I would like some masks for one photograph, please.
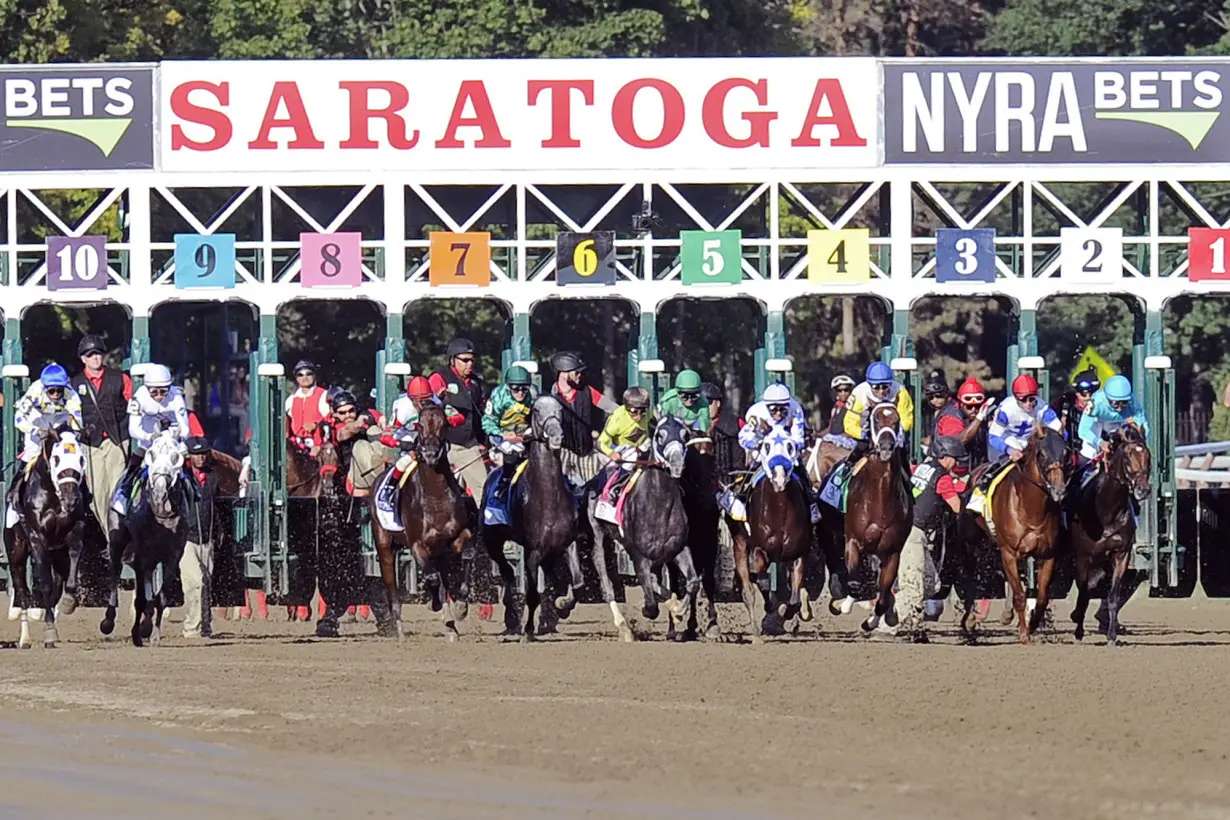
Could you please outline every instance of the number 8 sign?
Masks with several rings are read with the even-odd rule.
[[[362,284],[362,262],[361,235],[358,231],[328,234],[304,233],[300,235],[301,249],[300,256],[301,270],[300,277],[304,287],[357,287]]]
[[[108,287],[109,276],[106,258],[106,236],[90,236],[70,237],[52,236],[47,238],[46,278],[48,289],[54,291],[75,289],[104,290]]]

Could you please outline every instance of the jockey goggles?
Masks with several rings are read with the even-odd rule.
[[[960,400],[961,404],[968,406],[979,406],[985,402],[985,395],[978,393],[968,393],[961,397]]]
[[[681,400],[688,401],[697,401],[700,397],[700,391],[680,391],[679,394]]]
[[[1112,408],[1116,410],[1122,410],[1126,409],[1129,403],[1128,400],[1109,400],[1109,403]]]
[[[888,383],[883,384],[874,384],[870,385],[870,388],[873,393],[882,394],[888,393],[891,389],[892,385]]]
[[[766,406],[769,413],[776,415],[780,414],[783,415],[787,413],[789,409],[789,405],[785,404],[775,404],[777,403]]]

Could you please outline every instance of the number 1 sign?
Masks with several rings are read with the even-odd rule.
[[[306,233],[300,234],[301,248],[300,258],[301,266],[301,282],[306,287],[359,287],[362,282],[362,264],[361,235],[358,231],[328,234]]]
[[[46,280],[48,289],[54,291],[74,289],[103,290],[107,288],[109,278],[106,257],[106,236],[88,236],[72,237],[50,236],[47,241]]]
[[[1205,280],[1222,281],[1230,280],[1230,273],[1227,268],[1227,248],[1230,229],[1198,228],[1190,228],[1188,234],[1189,238],[1188,261],[1188,279],[1194,282]]]

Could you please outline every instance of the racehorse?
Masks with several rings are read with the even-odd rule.
[[[633,561],[644,596],[642,614],[652,621],[660,612],[659,603],[666,601],[670,616],[668,638],[674,638],[676,624],[695,618],[694,610],[700,583],[688,545],[689,526],[680,485],[686,454],[688,428],[675,417],[666,417],[656,423],[652,437],[652,458],[638,465],[642,472],[624,488],[622,526],[595,518],[593,506],[589,512],[594,534],[593,557],[604,599],[611,608],[615,624],[625,642],[633,641],[633,634],[615,599],[613,585],[608,574],[605,555],[607,541],[620,543]],[[673,561],[684,577],[686,599],[668,598],[656,575],[656,570]]]
[[[466,497],[447,460],[447,446],[443,436],[446,423],[443,407],[429,404],[419,412],[419,437],[413,446],[417,459],[405,481],[398,503],[404,530],[400,533],[391,532],[382,525],[375,504],[376,492],[367,497],[375,544],[379,559],[389,612],[379,619],[378,630],[381,635],[395,634],[400,642],[405,638],[397,573],[397,554],[400,543],[411,550],[430,595],[429,605],[432,611],[440,611],[447,640],[454,643],[459,637],[455,621],[465,619],[468,612],[469,574],[471,561],[461,561],[463,550],[467,551],[473,538]],[[380,486],[391,471],[392,467],[384,470],[374,486]]]
[[[805,621],[811,621],[812,612],[804,582],[807,557],[813,545],[813,529],[810,516],[810,500],[804,487],[793,475],[800,453],[787,432],[779,427],[773,427],[765,434],[759,446],[759,462],[767,475],[752,489],[748,503],[748,525],[746,531],[733,530],[735,568],[742,585],[742,596],[748,611],[753,643],[759,643],[764,624],[756,618],[756,593],[753,582],[759,587],[767,617],[771,610],[772,596],[770,578],[765,571],[770,564],[789,565],[790,600],[778,608],[778,614],[785,622],[798,615]]]
[[[112,509],[109,515],[110,596],[100,630],[105,636],[113,633],[118,603],[118,587],[122,565],[127,562],[134,571],[135,615],[131,636],[134,646],[141,647],[146,637],[154,647],[159,644],[162,614],[166,607],[161,582],[156,583],[156,572],[160,564],[164,573],[177,567],[186,544],[189,492],[185,475],[183,447],[173,429],[165,429],[154,438],[146,453],[144,463],[148,476],[127,516],[122,517]]]
[[[1061,506],[1066,490],[1066,473],[1067,453],[1062,435],[1051,428],[1035,424],[1035,430],[1015,467],[1002,477],[983,516],[976,517],[979,526],[999,548],[1004,573],[1012,589],[1013,612],[1019,623],[1019,641],[1029,645],[1049,606],[1049,586],[1053,570],[1061,519]],[[1025,615],[1026,595],[1019,573],[1019,562],[1031,557],[1035,560],[1037,595],[1035,609],[1027,622]],[[973,599],[964,601],[966,615],[963,627],[968,634],[974,617]],[[984,466],[974,472],[972,483],[976,485],[988,467]],[[974,585],[967,583],[965,588],[972,589]],[[967,542],[966,549],[975,548]]]
[[[584,586],[577,543],[578,525],[577,503],[565,479],[559,453],[563,444],[562,405],[553,395],[541,395],[534,401],[531,412],[531,430],[525,441],[527,462],[516,485],[510,486],[508,503],[511,525],[482,525],[481,539],[500,572],[504,588],[505,635],[521,634],[523,643],[535,640],[534,614],[541,602],[538,584],[539,565],[545,567],[547,579],[558,573],[560,558],[565,559],[570,575],[570,582],[564,595],[556,598],[553,604],[560,618],[567,618],[575,608],[577,591]],[[507,541],[515,541],[524,547],[524,566],[522,596],[524,607],[524,625],[522,629],[515,602],[515,571],[503,551]],[[504,470],[517,469],[505,464]]]
[[[75,593],[86,508],[81,484],[86,468],[84,450],[73,432],[64,429],[57,435],[49,434],[43,439],[41,451],[21,489],[17,504],[19,520],[14,527],[5,530],[14,598],[9,611],[10,620],[21,619],[20,648],[30,648],[29,619],[45,618],[44,647],[53,649],[59,641],[55,622],[58,614],[69,615],[76,606]],[[32,558],[36,588],[32,597],[27,579],[27,561]]]
[[[715,496],[718,490],[715,451],[712,439],[706,436],[694,435],[688,440],[682,480],[683,498],[688,524],[688,545],[708,601],[706,637],[715,639],[721,636],[716,605],[720,517],[722,512]],[[698,629],[694,606],[684,633],[685,638],[695,637]],[[684,592],[682,576],[672,570],[673,589],[678,593]]]
[[[344,476],[340,469],[340,458],[334,446],[328,425],[322,422],[322,442],[314,455],[301,447],[295,439],[287,438],[287,496],[292,499],[324,499],[333,500],[339,496],[339,482]],[[318,548],[299,550],[300,569],[287,599],[287,616],[289,621],[299,620],[300,606],[305,609],[311,605],[318,566]],[[326,511],[318,505],[309,510],[310,522],[299,518],[297,523],[309,525],[295,528],[291,533],[292,542],[298,544],[307,539],[312,544],[319,534],[319,515]]]
[[[1072,616],[1077,641],[1084,637],[1084,620],[1091,592],[1100,579],[1108,562],[1112,562],[1112,575],[1107,604],[1108,618],[1107,638],[1110,645],[1117,644],[1120,585],[1128,566],[1135,538],[1137,520],[1132,505],[1142,503],[1152,492],[1150,481],[1151,455],[1143,434],[1136,425],[1128,425],[1111,435],[1111,449],[1104,466],[1085,488],[1077,491],[1069,511],[1069,532],[1075,555],[1075,574],[1078,596]]]
[[[875,630],[882,617],[889,628],[897,625],[893,588],[897,575],[901,551],[912,528],[913,496],[907,484],[908,467],[905,447],[899,445],[901,434],[901,420],[895,404],[885,402],[873,407],[869,415],[869,438],[871,449],[861,469],[849,479],[848,504],[844,519],[844,562],[837,565],[838,584],[848,589],[850,575],[860,568],[864,554],[874,554],[879,560],[878,594],[874,611],[862,624],[863,631]]]

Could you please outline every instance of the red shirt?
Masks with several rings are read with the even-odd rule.
[[[100,370],[97,376],[93,375],[88,369],[84,371],[84,375],[91,384],[96,392],[101,390],[102,383],[105,371]],[[126,373],[122,374],[123,386],[123,394],[126,401],[130,401],[133,393],[131,377]]]
[[[966,424],[960,420],[948,415],[939,417],[936,427],[936,433],[937,437],[959,436],[966,429]]]
[[[604,396],[592,386],[586,386],[590,394],[591,403],[596,406],[601,402]],[[567,395],[561,389],[558,394],[562,398],[569,404],[574,404],[576,396],[578,391],[572,390]]]
[[[964,488],[964,479],[956,479],[953,475],[946,473],[937,479],[936,487],[936,491],[940,498],[946,501],[958,497]]]

